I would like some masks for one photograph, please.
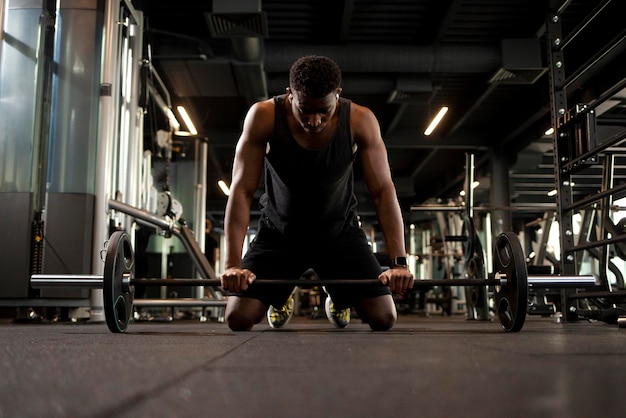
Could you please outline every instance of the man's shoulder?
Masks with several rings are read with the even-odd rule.
[[[274,127],[275,107],[272,99],[266,99],[268,100],[259,101],[253,104],[249,109],[246,116],[244,126],[244,132],[260,141],[267,141],[272,134]]]
[[[253,104],[249,109],[249,113],[253,113],[257,116],[261,116],[265,117],[270,114],[274,115],[275,105],[273,97],[265,100],[259,101]]]
[[[359,125],[365,122],[370,121],[376,118],[373,112],[369,107],[357,104],[358,103],[351,102],[350,111],[350,125]]]
[[[359,104],[353,101],[349,101],[350,107],[350,115],[353,116],[366,117],[373,116],[373,111],[368,107],[364,105]]]
[[[369,107],[357,104],[352,102],[350,110],[350,128],[352,132],[352,137],[355,143],[360,146],[365,145],[371,141],[376,141],[381,139],[380,128],[377,117]]]

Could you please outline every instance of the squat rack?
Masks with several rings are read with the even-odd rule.
[[[626,239],[626,229],[614,225],[610,213],[614,200],[626,195],[626,182],[616,185],[617,171],[616,160],[626,155],[626,131],[623,120],[614,124],[616,129],[604,130],[601,136],[598,132],[598,109],[626,86],[626,79],[619,75],[620,71],[613,71],[612,79],[608,77],[603,91],[595,92],[595,99],[568,107],[567,99],[575,97],[574,92],[584,88],[586,77],[614,60],[626,51],[626,32],[621,26],[610,40],[597,46],[597,52],[570,71],[566,71],[565,60],[567,47],[574,48],[577,41],[589,41],[594,36],[586,36],[592,27],[591,23],[602,13],[610,13],[610,0],[601,1],[580,21],[564,34],[564,17],[568,18],[576,13],[567,14],[570,1],[551,0],[546,27],[546,45],[549,70],[551,121],[553,128],[554,173],[557,193],[557,218],[559,222],[561,261],[561,275],[575,275],[580,273],[581,261],[585,251],[593,251],[597,255],[600,291],[588,292],[577,292],[567,289],[561,290],[561,304],[564,320],[576,320],[580,316],[585,317],[585,310],[579,308],[583,299],[599,308],[615,308],[619,299],[626,297],[623,287],[616,289],[612,286],[608,274],[610,263],[610,246],[620,246]],[[576,213],[594,216],[598,232],[592,242],[582,232],[577,244],[574,232],[574,217]],[[593,169],[601,171],[601,183],[593,186],[588,183],[592,176],[588,174]],[[576,183],[584,178],[585,186]]]

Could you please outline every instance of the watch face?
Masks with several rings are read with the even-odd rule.
[[[392,261],[391,265],[392,264],[394,266],[406,266],[408,265],[406,257],[395,257]]]

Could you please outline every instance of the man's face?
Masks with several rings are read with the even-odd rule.
[[[298,122],[306,133],[311,134],[316,134],[322,132],[334,114],[337,106],[338,98],[338,92],[334,91],[323,97],[319,98],[314,98],[308,97],[293,89],[289,89],[289,97],[293,116]]]

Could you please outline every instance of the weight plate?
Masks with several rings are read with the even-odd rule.
[[[496,241],[494,255],[494,271],[505,275],[507,281],[495,287],[494,297],[496,310],[502,326],[506,332],[519,332],[524,324],[527,312],[528,298],[528,277],[524,254],[518,238],[514,233],[507,232],[500,235]]]
[[[474,226],[474,219],[468,216],[463,216],[463,234],[467,239],[464,244],[463,249],[466,265],[467,278],[472,279],[482,279],[486,278],[484,265],[485,267],[484,255],[481,242],[477,232]],[[465,288],[465,292],[467,304],[467,315],[468,319],[489,319],[489,311],[487,286],[469,286]]]
[[[475,250],[475,244],[477,237],[474,226],[472,218],[463,215],[462,228],[462,233],[464,240],[462,245],[462,249],[464,257],[466,261],[470,260],[474,256]]]
[[[475,308],[484,304],[486,297],[486,286],[467,286],[466,294],[468,295],[467,300],[470,307]],[[466,270],[468,279],[485,279],[484,268],[484,262],[483,258],[478,256],[472,258],[468,261]]]
[[[129,282],[134,276],[134,256],[132,246],[128,234],[123,231],[115,231],[109,239],[105,263],[103,281],[103,297],[105,316],[107,325],[110,331],[114,333],[125,333],[132,316],[134,292],[134,286],[130,286]],[[130,279],[125,283],[125,278]]]

